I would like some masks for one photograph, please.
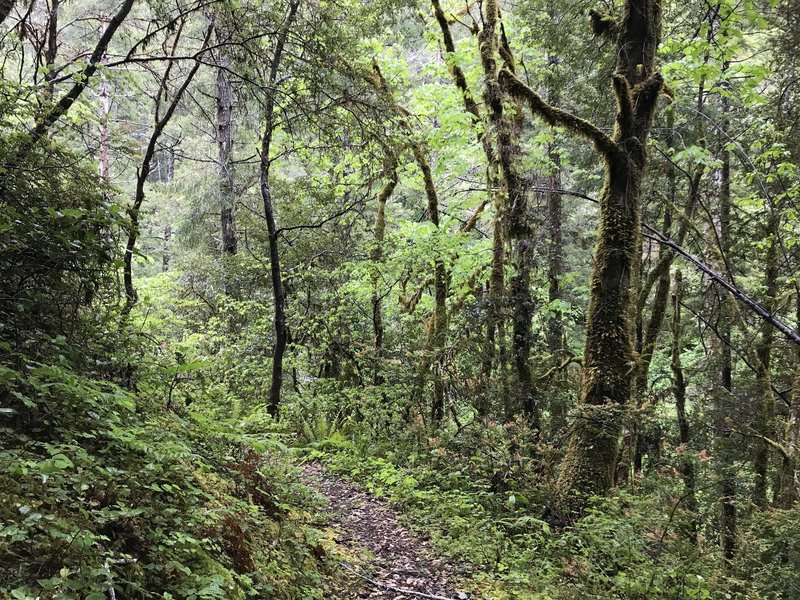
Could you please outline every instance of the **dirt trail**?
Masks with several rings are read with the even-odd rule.
[[[348,589],[329,590],[325,597],[335,599],[369,598],[383,600],[412,600],[422,598],[444,598],[456,600],[467,600],[470,596],[454,587],[456,568],[435,556],[428,543],[412,533],[398,523],[395,513],[382,502],[360,490],[351,483],[327,472],[318,464],[312,463],[302,466],[303,481],[310,487],[316,490],[327,499],[329,514],[327,524],[335,530],[335,543],[353,553],[361,553],[366,548],[374,557],[367,566],[354,566],[344,562],[343,567],[347,573]]]

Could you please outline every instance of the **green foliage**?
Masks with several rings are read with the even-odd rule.
[[[677,421],[676,373],[666,310],[647,379],[625,418],[615,490],[574,523],[557,511],[553,476],[576,421],[588,286],[598,209],[585,198],[597,196],[605,174],[592,148],[530,118],[508,97],[503,102],[514,162],[527,190],[527,240],[504,239],[509,223],[499,166],[486,158],[498,151],[480,54],[486,5],[444,0],[456,52],[443,56],[440,29],[426,6],[394,0],[301,2],[280,65],[274,62],[276,34],[286,22],[287,2],[138,2],[107,53],[106,64],[66,115],[32,148],[26,132],[68,88],[113,2],[61,2],[55,63],[48,61],[48,2],[25,2],[1,25],[0,174],[0,597],[26,598],[141,598],[321,598],[332,574],[318,552],[317,502],[292,468],[296,447],[394,505],[411,526],[430,536],[439,552],[461,564],[474,596],[490,599],[791,598],[799,596],[798,510],[756,509],[750,501],[762,432],[772,443],[767,469],[777,476],[791,447],[794,349],[776,336],[765,355],[762,323],[746,310],[729,320],[722,294],[698,273],[686,271],[682,301],[686,312],[675,342],[685,376],[687,443]],[[658,68],[668,81],[654,128],[642,201],[642,220],[680,243],[791,326],[796,325],[800,182],[796,71],[798,10],[788,1],[723,0],[711,6],[666,1]],[[616,126],[607,82],[615,44],[590,34],[583,0],[523,0],[503,7],[501,26],[518,75],[546,99],[610,131]],[[121,316],[120,268],[134,178],[153,121],[153,98],[168,101],[195,58],[203,63],[157,148],[158,176],[148,177],[133,270],[139,303]],[[289,333],[279,423],[265,414],[275,336],[269,241],[262,210],[259,151],[266,105],[275,107],[270,172]],[[216,61],[227,71],[233,97],[232,177],[239,253],[221,256]],[[720,476],[727,460],[740,527],[737,556],[725,561],[719,548]],[[447,321],[439,361],[432,358],[436,263],[445,265]],[[424,145],[439,200],[440,228],[430,224],[422,175],[409,146],[410,141]],[[385,205],[385,226],[378,250],[375,198],[386,179],[387,157],[397,162],[398,183]],[[403,110],[402,120],[366,80],[374,56]],[[640,289],[664,255],[649,236],[642,244]],[[511,287],[525,259],[530,273],[523,324]],[[483,118],[472,119],[449,69],[457,63]],[[731,188],[730,247],[722,257],[722,195]],[[733,391],[719,386],[727,329],[730,333]],[[542,416],[538,432],[520,413],[520,396],[533,398]],[[435,384],[446,400],[443,428],[429,419]],[[210,17],[214,17],[213,50],[195,54]],[[104,150],[110,154],[111,182],[100,181],[96,162]],[[655,304],[643,297],[637,323],[646,332]],[[777,257],[774,282],[764,276],[769,253]],[[528,367],[532,383],[520,390],[518,367]],[[521,341],[531,348],[527,366],[516,353]]]
[[[238,426],[209,419],[201,413],[180,415],[146,408],[135,395],[110,384],[79,376],[67,365],[48,365],[23,361],[19,370],[4,370],[4,397],[11,401],[4,409],[3,446],[0,452],[2,501],[0,536],[0,593],[14,597],[71,598],[102,598],[111,587],[125,598],[173,597],[177,598],[312,597],[319,586],[318,564],[311,553],[315,534],[303,524],[313,506],[312,498],[297,483],[279,449],[257,421],[244,421]],[[187,372],[196,365],[175,366],[174,372]]]
[[[742,590],[737,597],[759,599],[772,599],[791,598],[800,592],[800,513],[800,509],[796,507],[790,510],[776,510],[754,514],[743,530],[741,541],[742,547],[748,549],[738,555],[733,566],[733,574],[736,579],[736,583]]]
[[[118,228],[124,224],[124,209],[113,201],[113,190],[99,182],[94,171],[75,153],[58,144],[53,144],[47,149],[34,149],[24,157],[25,169],[0,169],[0,188],[4,197],[0,207],[0,294],[4,298],[0,310],[0,335],[19,349],[34,353],[57,345],[57,339],[64,341],[71,332],[62,326],[63,320],[75,318],[85,306],[106,296],[111,279],[110,269],[118,255],[115,238]],[[23,142],[16,136],[2,136],[0,140],[0,163],[15,160]]]

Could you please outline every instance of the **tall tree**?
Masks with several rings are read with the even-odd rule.
[[[126,318],[139,299],[133,281],[133,256],[140,233],[139,215],[145,198],[145,187],[159,141],[165,129],[170,122],[183,97],[202,64],[200,60],[196,59],[171,99],[168,101],[170,77],[175,61],[170,61],[161,80],[156,98],[153,128],[141,160],[137,173],[134,197],[128,209],[130,220],[130,227],[123,260],[123,277],[125,293],[125,304],[121,313]],[[173,56],[177,51],[183,25],[177,31],[172,49]],[[205,49],[209,41],[213,27],[211,24],[206,31],[201,52]]]
[[[383,339],[385,330],[382,313],[382,298],[379,294],[380,265],[384,262],[384,245],[386,225],[386,204],[398,184],[397,165],[397,159],[393,152],[387,151],[383,172],[384,183],[377,197],[377,209],[373,231],[375,239],[370,259],[373,263],[372,286],[372,294],[371,298],[375,361],[373,376],[373,385],[381,385],[384,380],[380,370],[384,347]]]
[[[590,494],[606,493],[613,483],[622,424],[631,399],[636,362],[632,314],[634,295],[632,285],[641,254],[640,231],[641,190],[647,154],[646,143],[663,80],[655,67],[655,57],[660,35],[661,7],[659,0],[626,0],[620,19],[593,17],[593,22],[601,21],[605,27],[595,27],[595,33],[616,38],[617,48],[615,70],[611,77],[616,103],[616,124],[612,138],[589,122],[550,105],[506,69],[501,72],[502,80],[513,95],[527,101],[533,113],[554,125],[560,125],[591,140],[604,159],[606,170],[600,198],[600,220],[590,285],[590,297],[587,315],[580,413],[573,430],[559,473],[557,485],[565,510],[582,510]]]
[[[220,223],[221,227],[220,236],[220,246],[223,254],[236,254],[238,246],[238,235],[236,230],[234,213],[236,198],[232,160],[233,138],[233,92],[227,70],[230,62],[225,58],[223,47],[220,51],[220,56],[216,80],[217,85],[216,104],[217,109],[216,138],[218,150],[219,186],[220,198]],[[217,28],[217,38],[221,37]]]
[[[270,274],[273,291],[275,340],[273,348],[272,376],[268,400],[268,412],[274,418],[278,417],[283,377],[283,361],[288,341],[288,331],[286,319],[286,302],[281,270],[279,245],[278,240],[279,232],[276,223],[276,216],[270,179],[270,173],[273,162],[270,156],[273,136],[278,125],[276,88],[286,43],[294,23],[300,4],[300,0],[290,0],[287,12],[272,51],[267,79],[267,94],[263,111],[264,126],[260,148],[260,190],[267,227],[269,240]]]

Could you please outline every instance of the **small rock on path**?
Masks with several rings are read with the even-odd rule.
[[[402,592],[408,591],[460,600],[466,600],[468,595],[455,589],[452,582],[455,578],[455,568],[433,554],[428,543],[410,532],[398,523],[395,513],[382,502],[345,480],[328,473],[318,463],[309,463],[301,466],[302,478],[307,485],[316,490],[327,499],[330,515],[328,522],[337,532],[336,543],[357,550],[365,548],[375,556],[368,573],[362,568],[353,569],[379,585],[362,579],[353,583],[353,588],[343,597],[340,592],[330,591],[329,598],[368,598],[382,600],[415,600],[423,596]],[[352,579],[358,576],[350,573]]]

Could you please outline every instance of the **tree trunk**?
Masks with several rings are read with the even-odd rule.
[[[531,321],[533,317],[533,303],[530,291],[530,280],[533,244],[529,236],[517,240],[515,265],[517,271],[510,284],[510,294],[513,307],[513,341],[512,348],[516,377],[514,393],[523,412],[532,427],[538,432],[541,428],[540,413],[537,401],[538,392],[535,386],[530,366],[530,355],[532,342]]]
[[[488,385],[493,367],[496,350],[495,346],[498,338],[502,346],[504,336],[499,329],[500,313],[504,283],[503,278],[504,256],[503,237],[503,226],[504,210],[502,194],[500,192],[499,168],[492,142],[492,137],[478,128],[477,133],[486,157],[486,180],[488,200],[495,207],[495,218],[493,238],[492,266],[486,304],[486,332],[482,365],[483,388],[476,406],[479,415],[486,417],[489,411],[489,394]],[[468,85],[462,69],[456,61],[456,50],[450,27],[439,0],[432,0],[432,4],[434,15],[440,27],[448,68],[454,83],[461,93],[465,110],[471,117],[473,124],[478,125],[486,123],[488,130],[492,129],[498,115],[495,106],[491,106],[487,116],[477,104]],[[487,71],[486,82],[496,82],[496,73]],[[484,89],[484,100],[489,89],[487,85]],[[488,62],[482,60],[485,70]],[[486,52],[482,50],[482,59]],[[494,66],[493,60],[489,65]]]
[[[58,16],[60,0],[50,0],[50,7],[47,24],[47,45],[45,51],[45,65],[47,69],[44,77],[47,84],[47,88],[46,93],[47,97],[52,98],[55,91],[55,87],[53,81],[55,77],[55,63],[58,51]]]
[[[447,275],[444,263],[438,251],[434,261],[434,312],[432,318],[432,332],[431,336],[434,373],[433,381],[434,389],[431,412],[432,422],[434,429],[441,424],[445,413],[444,362],[444,350],[447,332],[447,311],[446,307],[447,289]],[[426,197],[428,202],[427,212],[430,222],[439,230],[440,224],[438,202],[438,197],[435,188],[430,164],[420,144],[414,142],[412,149],[418,166],[422,172]]]
[[[552,358],[551,369],[560,364],[563,353],[566,349],[564,318],[562,307],[563,293],[561,287],[561,279],[565,271],[563,247],[563,202],[561,193],[552,191],[546,194],[547,208],[547,231],[548,235],[547,256],[548,299],[550,310],[547,321],[546,332],[547,346]],[[553,394],[549,405],[550,413],[550,432],[556,436],[565,426],[567,414],[566,399],[561,395]],[[562,185],[561,170],[561,158],[559,153],[557,139],[548,144],[548,157],[551,162],[550,171],[547,180],[547,186],[552,190],[560,190]],[[548,78],[547,101],[552,105],[557,105],[560,101],[560,95],[555,75],[551,73]],[[558,63],[558,56],[551,55],[548,62],[553,70]],[[548,5],[548,11],[553,19],[554,14],[552,6]]]
[[[660,2],[656,0],[627,0],[618,41],[616,73],[612,78],[617,99],[617,122],[613,137],[614,148],[604,153],[606,168],[604,186],[600,196],[600,221],[591,280],[584,355],[581,410],[559,471],[557,485],[563,508],[569,512],[582,510],[590,494],[604,494],[612,486],[623,419],[631,400],[637,358],[634,348],[634,333],[631,318],[634,299],[632,285],[641,252],[640,231],[641,188],[646,160],[645,146],[662,83],[654,68],[655,55],[660,33]]]
[[[233,255],[237,254],[238,238],[234,221],[235,198],[234,178],[231,159],[233,140],[232,111],[233,99],[231,87],[224,64],[217,69],[217,137],[221,216],[221,250],[223,254]]]
[[[490,414],[490,392],[489,385],[495,364],[495,358],[499,358],[499,364],[502,368],[506,361],[505,334],[502,318],[502,312],[504,301],[505,278],[504,273],[505,263],[504,234],[504,200],[497,194],[494,201],[495,211],[492,238],[492,253],[491,268],[486,301],[486,333],[481,371],[484,385],[483,396],[480,400],[478,407],[478,412],[483,418]]]
[[[693,449],[686,407],[686,386],[681,359],[681,306],[683,290],[682,274],[679,269],[675,274],[675,282],[672,295],[672,321],[671,328],[672,336],[671,359],[671,369],[673,377],[673,390],[675,401],[680,446],[682,449],[679,468],[684,482],[684,504],[690,515],[689,525],[686,531],[687,537],[696,545],[698,541],[697,536],[699,529],[698,514],[698,505],[695,492],[696,484],[696,476]]]
[[[260,190],[269,237],[270,271],[274,300],[274,318],[275,340],[273,348],[272,377],[269,393],[267,411],[275,419],[278,419],[283,375],[283,361],[288,341],[288,333],[285,309],[285,295],[283,287],[278,240],[279,232],[276,225],[275,213],[270,182],[270,170],[272,162],[270,156],[272,136],[277,125],[275,116],[276,100],[274,87],[278,79],[278,72],[287,38],[300,4],[300,0],[292,0],[289,5],[287,16],[278,35],[270,67],[268,79],[270,86],[264,109],[264,132],[261,139],[260,176]]]
[[[759,398],[759,407],[757,421],[757,433],[763,437],[757,443],[753,463],[755,473],[754,502],[760,509],[765,510],[769,507],[767,492],[768,484],[769,459],[772,451],[771,445],[763,438],[775,439],[775,405],[770,370],[772,346],[774,337],[774,327],[764,322],[761,327],[760,337],[756,350],[758,361],[756,377],[756,387]],[[778,290],[778,238],[780,234],[778,227],[777,210],[771,210],[766,229],[768,244],[765,261],[764,282],[766,293],[764,305],[771,313],[775,309]]]
[[[171,255],[172,228],[170,224],[164,226],[163,239],[163,244],[162,267],[162,273],[167,273],[169,270]]]
[[[528,216],[527,192],[514,164],[519,153],[518,133],[522,110],[520,105],[514,116],[504,114],[503,103],[505,92],[499,81],[496,54],[503,56],[504,67],[513,75],[515,62],[504,39],[501,46],[499,27],[500,9],[496,0],[487,0],[484,5],[484,27],[479,36],[481,60],[485,78],[484,99],[489,110],[488,129],[497,144],[496,154],[502,179],[503,193],[498,196],[498,218],[503,219],[496,230],[503,233],[507,230],[508,237],[514,241],[516,273],[511,281],[511,303],[513,307],[513,322],[512,353],[515,375],[513,392],[504,391],[506,419],[510,419],[520,407],[535,429],[540,429],[539,406],[530,367],[532,301],[530,290],[530,278],[533,244]],[[497,263],[492,265],[492,273],[498,284],[502,284],[502,238],[498,238]],[[499,328],[500,314],[495,307],[498,301],[492,298],[490,327]],[[497,172],[497,166],[492,165],[489,172]],[[518,103],[522,100],[512,95],[512,99]]]
[[[378,294],[379,282],[379,265],[383,263],[383,248],[386,224],[385,213],[386,203],[391,196],[398,182],[397,169],[397,161],[395,155],[388,155],[386,161],[383,174],[385,182],[377,198],[377,209],[374,228],[375,243],[370,258],[373,263],[372,286],[372,315],[374,339],[374,355],[373,384],[377,386],[383,384],[383,378],[381,374],[381,361],[383,354],[383,346],[384,328],[381,305],[382,297]]]
[[[563,317],[559,304],[562,299],[561,278],[564,273],[563,238],[563,205],[561,194],[557,192],[549,192],[547,196],[548,228],[548,300],[552,308],[547,323],[547,339],[548,349],[552,354],[556,354],[563,349],[563,338],[564,334]],[[553,170],[548,179],[548,186],[554,190],[559,190],[561,186],[561,177],[560,156],[555,150],[555,145],[550,145],[549,156],[554,165]],[[551,98],[559,99],[557,95],[551,94]]]
[[[107,78],[103,77],[100,87],[99,93],[101,106],[100,111],[99,159],[99,173],[102,180],[107,183],[110,181],[110,162],[109,158],[110,150],[110,141],[108,120],[109,118],[111,106],[109,84]]]
[[[500,73],[504,83],[513,96],[527,100],[533,112],[552,125],[560,125],[592,141],[603,157],[606,165],[604,183],[599,199],[600,220],[590,286],[586,341],[584,353],[581,410],[570,438],[556,483],[561,509],[568,515],[581,514],[590,495],[606,493],[613,484],[622,425],[631,400],[637,357],[634,349],[633,302],[633,280],[640,261],[641,247],[640,195],[646,160],[646,143],[663,81],[654,66],[660,31],[660,2],[656,0],[627,0],[620,24],[616,70],[611,79],[617,102],[616,126],[612,138],[591,123],[549,104],[506,69]]]
[[[280,257],[274,207],[269,179],[270,165],[269,153],[273,127],[273,117],[274,107],[271,102],[267,112],[266,124],[261,147],[260,188],[265,218],[267,222],[269,240],[270,270],[274,301],[274,318],[275,340],[273,348],[272,377],[268,401],[268,412],[273,418],[277,418],[280,403],[283,374],[283,360],[288,338],[287,333],[285,309],[285,300],[280,263]]]
[[[800,348],[795,355],[795,370],[791,393],[785,433],[786,442],[785,446],[786,450],[781,467],[780,485],[776,500],[776,505],[781,508],[791,508],[800,498],[800,478],[798,474],[798,455],[800,451]],[[797,322],[800,322],[800,291],[796,296],[796,306]]]
[[[733,371],[731,341],[731,326],[736,307],[731,305],[732,299],[726,297],[722,300],[719,329],[721,344],[719,362],[720,381],[722,392],[714,412],[714,451],[720,484],[721,499],[720,524],[720,541],[724,556],[728,561],[734,557],[736,550],[737,514],[736,500],[737,494],[735,473],[733,463],[735,452],[729,426],[725,422],[728,411],[726,405],[730,403],[732,398],[732,379]],[[730,270],[727,266],[731,247],[731,230],[730,153],[726,148],[727,140],[723,138],[721,156],[719,214],[719,243],[723,263],[722,267],[728,272],[728,278],[731,279]],[[727,116],[722,122],[723,136],[727,131]],[[727,112],[727,100],[723,97],[723,112]]]
[[[111,109],[110,83],[107,76],[101,72],[101,79],[99,87],[98,94],[100,100],[99,123],[99,174],[104,183],[110,183],[110,148],[109,121]],[[106,59],[105,53],[101,59],[101,63],[105,63]],[[107,26],[107,23],[103,22],[103,32]]]

